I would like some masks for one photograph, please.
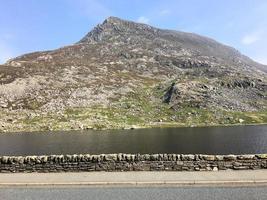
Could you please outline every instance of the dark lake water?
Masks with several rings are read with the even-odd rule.
[[[222,127],[185,128],[161,128],[147,129],[125,130],[87,131],[52,132],[32,133],[6,133],[0,134],[0,155],[32,155],[55,154],[74,154],[87,153],[91,154],[112,153],[180,153],[187,154],[191,153],[212,154],[244,154],[267,153],[267,125],[261,125],[257,126],[244,126]]]

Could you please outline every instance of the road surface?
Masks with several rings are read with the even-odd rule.
[[[0,188],[0,200],[47,200],[51,199],[56,200],[105,200],[154,200],[180,200],[178,199],[187,200],[236,200],[267,200],[267,187],[265,186],[256,187],[252,186],[238,187],[196,187],[192,186],[184,187],[138,187],[134,186],[128,187],[103,187],[81,186],[79,187],[63,187],[23,188],[14,187],[12,188]]]
[[[165,200],[179,199],[186,200],[209,200],[207,199],[216,200],[267,200],[267,170],[245,170],[243,171],[229,171],[207,172],[94,172],[72,173],[4,173],[0,174],[0,200],[33,200],[37,199],[43,200],[56,199],[68,200],[72,199],[77,200],[81,199],[84,200],[88,199],[97,200],[136,200],[134,199]]]

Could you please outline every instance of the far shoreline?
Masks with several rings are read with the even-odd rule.
[[[183,128],[218,128],[222,127],[222,128],[226,127],[247,126],[267,126],[267,123],[249,123],[245,124],[240,123],[230,124],[219,124],[203,125],[201,124],[188,126],[179,124],[163,122],[157,122],[156,125],[143,126],[139,125],[134,125],[127,127],[121,127],[108,128],[96,129],[92,128],[88,129],[72,129],[52,130],[38,130],[30,131],[32,130],[26,131],[28,130],[18,131],[12,131],[0,132],[0,136],[2,134],[26,134],[37,133],[41,134],[46,133],[51,133],[55,134],[65,132],[77,132],[81,133],[92,132],[92,131],[97,133],[105,131],[110,131],[123,130],[127,131],[127,130],[148,129],[154,129]]]

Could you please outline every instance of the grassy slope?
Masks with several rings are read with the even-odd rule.
[[[182,108],[177,111],[170,109],[168,104],[163,104],[158,97],[162,96],[162,91],[161,91],[148,87],[144,89],[130,93],[126,96],[116,100],[114,103],[107,107],[96,106],[88,108],[77,108],[67,109],[61,113],[47,113],[43,114],[37,111],[30,116],[27,112],[23,111],[15,112],[12,117],[12,112],[1,112],[0,117],[15,119],[6,124],[4,128],[0,126],[0,131],[35,131],[56,130],[101,129],[133,128],[142,127],[192,126],[211,126],[220,125],[243,124],[254,124],[267,123],[267,111],[257,112],[230,112],[215,109],[209,110],[202,108],[194,108],[186,107]]]

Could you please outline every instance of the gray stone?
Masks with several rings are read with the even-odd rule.
[[[173,154],[171,155],[172,161],[176,161],[177,159],[177,155],[175,154]]]
[[[212,171],[212,168],[208,166],[209,167],[206,167],[207,172],[208,171]]]
[[[237,156],[233,155],[225,155],[224,158],[224,160],[228,161],[232,161],[237,159]]]
[[[79,162],[83,160],[83,156],[84,155],[80,154],[78,155],[77,156],[77,161]],[[61,155],[59,159],[60,161],[61,159]]]
[[[182,161],[177,161],[176,164],[179,165],[184,165],[184,162]]]
[[[76,162],[78,162],[78,156],[79,155],[75,154],[73,155],[72,156],[71,161]]]
[[[224,160],[224,156],[220,155],[215,155],[215,159],[218,161],[223,161]]]
[[[198,167],[193,168],[196,170],[194,171],[200,171],[200,168]]]
[[[56,162],[56,155],[50,155],[49,157],[48,155],[48,160],[54,162]]]
[[[214,161],[215,160],[215,156],[213,155],[202,155],[202,159],[205,160],[210,161]]]
[[[218,167],[213,167],[212,171],[213,170],[214,171],[218,171]]]
[[[9,157],[5,156],[2,157],[2,162],[3,164],[7,164],[8,162]]]
[[[181,155],[180,154],[176,154],[176,159],[177,161],[181,160]]]
[[[40,164],[42,161],[41,162],[41,157],[39,156],[37,156],[36,161],[35,160],[36,164]]]
[[[11,158],[11,162],[14,163],[18,163],[18,159],[19,161],[18,157],[12,156]]]
[[[153,161],[157,161],[159,157],[159,154],[153,154],[151,155],[150,156],[150,160]]]
[[[89,154],[85,154],[83,158],[84,158],[85,161],[91,161],[91,155]]]
[[[72,155],[66,155],[65,158],[67,161],[72,161]],[[46,157],[46,161],[47,163],[47,159]]]
[[[46,163],[48,161],[48,157],[46,156],[40,156],[41,161],[42,163]]]
[[[126,161],[132,161],[132,155],[130,154],[125,154]]]
[[[64,162],[65,160],[64,159],[64,155],[59,155],[57,158],[58,162]],[[82,157],[83,157],[83,156],[82,155]]]
[[[195,159],[195,155],[190,154],[184,155],[182,153],[181,158],[181,160],[187,161],[185,160],[190,161],[196,160]]]
[[[148,154],[144,154],[144,160],[150,160],[150,155]]]
[[[249,169],[249,167],[247,166],[234,166],[233,169],[238,170],[242,170]]]
[[[172,159],[172,155],[164,154],[163,155],[163,161],[173,160]]]
[[[234,166],[238,167],[244,165],[240,162],[234,162],[233,165]]]
[[[242,160],[252,160],[256,158],[256,156],[254,155],[239,155],[238,154],[237,159]]]
[[[23,164],[24,162],[24,157],[20,156],[18,158],[18,162],[19,164]]]
[[[122,159],[122,154],[117,154],[117,161],[121,161]]]
[[[134,160],[135,161],[140,161],[140,154],[136,154]]]

